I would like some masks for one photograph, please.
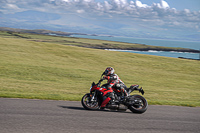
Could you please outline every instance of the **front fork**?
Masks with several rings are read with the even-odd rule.
[[[92,102],[95,100],[96,92],[95,90],[94,93],[90,93],[91,101]]]

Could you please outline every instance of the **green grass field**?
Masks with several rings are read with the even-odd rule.
[[[125,83],[128,86],[135,84],[142,86],[145,91],[144,97],[146,98],[149,104],[188,106],[200,106],[200,62],[195,60],[186,60],[180,59],[146,55],[130,53],[110,51],[78,47],[74,46],[69,46],[70,41],[66,42],[68,45],[61,44],[58,36],[57,40],[49,36],[22,34],[28,36],[24,38],[17,36],[10,36],[3,32],[1,32],[0,37],[0,97],[15,98],[47,99],[60,100],[80,100],[85,93],[88,93],[92,82],[99,80],[100,76],[107,66],[111,66],[115,68],[116,72]],[[84,39],[80,39],[75,43],[86,43],[87,40],[90,44],[98,42],[96,40]],[[43,38],[47,38],[52,41],[45,42]],[[66,38],[75,40],[77,38]],[[133,94],[140,94],[137,92],[133,92]],[[43,41],[39,41],[40,38]],[[109,43],[104,41],[103,41],[105,43]]]

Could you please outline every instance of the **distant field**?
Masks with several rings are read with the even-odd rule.
[[[45,35],[37,34],[24,33],[5,31],[0,31],[0,36],[15,38],[21,38],[30,40],[38,42],[45,42],[54,43],[72,46],[76,46],[89,48],[102,49],[116,49],[133,50],[137,50],[146,51],[151,50],[166,51],[170,51],[189,52],[193,52],[197,53],[200,51],[191,49],[176,47],[170,47],[154,46],[142,44],[132,43],[117,42],[111,41],[106,41],[94,39],[77,38],[73,37],[54,36]]]
[[[100,50],[96,49],[78,47],[74,46],[70,46],[70,43],[78,45],[83,44],[117,44],[113,42],[76,38],[62,37],[56,37],[40,35],[26,34],[20,34],[12,35],[5,32],[0,32],[0,97],[17,98],[45,99],[62,100],[80,100],[84,94],[88,92],[92,82],[94,81],[98,81],[102,73],[107,66],[113,66],[117,73],[127,86],[134,84],[139,84],[145,91],[144,97],[148,100],[149,104],[169,105],[190,106],[200,106],[200,62],[193,60],[184,60],[180,59],[163,57],[130,53]],[[117,43],[121,48],[125,44],[117,42]],[[127,45],[135,45],[133,44],[126,44]],[[136,92],[132,94],[139,94]]]

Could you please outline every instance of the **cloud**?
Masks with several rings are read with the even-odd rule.
[[[138,0],[136,0],[135,4],[137,7],[141,7],[145,8],[149,7],[149,6],[145,4],[141,4],[143,3]]]
[[[154,5],[155,5],[159,8],[170,8],[170,7],[166,1],[162,0],[161,1],[161,3],[154,3]]]
[[[169,4],[165,1],[163,0],[159,3],[154,3],[150,6],[146,4],[144,4],[140,1],[139,0],[133,1],[128,2],[127,0],[113,0],[101,2],[96,2],[93,0],[30,0],[26,1],[22,0],[4,0],[0,6],[0,11],[6,14],[23,11],[26,10],[35,10],[54,13],[62,13],[60,14],[67,13],[82,13],[84,12],[88,14],[102,15],[106,15],[108,14],[112,16],[118,15],[120,14],[124,16],[150,19],[151,19],[174,16],[179,17],[199,17],[199,12],[196,13],[197,15],[186,8],[184,11],[178,11],[174,8],[170,8]]]
[[[97,2],[94,0],[26,0],[28,1],[20,0],[2,0],[0,6],[0,12],[6,15],[9,14],[13,14],[19,12],[31,10],[57,14],[63,18],[55,21],[59,24],[64,25],[61,23],[66,23],[65,21],[76,24],[81,23],[85,23],[86,27],[88,25],[100,28],[111,28],[116,27],[111,24],[114,23],[122,29],[138,29],[137,25],[140,26],[140,29],[146,29],[146,30],[154,28],[154,29],[163,30],[169,29],[170,30],[175,28],[179,29],[190,30],[195,30],[199,31],[200,23],[200,11],[190,11],[189,9],[185,9],[181,11],[171,7],[166,1],[162,0],[158,3],[154,3],[150,5],[145,4],[138,0],[133,1],[123,0],[112,0],[101,2]],[[102,24],[103,23],[110,23],[106,26],[106,24]],[[98,21],[103,21],[101,24]],[[76,22],[77,19],[80,22]],[[53,23],[53,21],[50,22]]]

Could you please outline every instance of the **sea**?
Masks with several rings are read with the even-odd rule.
[[[104,40],[121,42],[134,43],[149,45],[156,46],[173,47],[188,48],[198,50],[200,50],[200,42],[196,41],[185,41],[175,40],[153,39],[139,39],[128,37],[119,37],[103,36],[85,35],[72,35],[72,37],[77,37],[84,38],[95,39]],[[182,57],[185,58],[196,59],[200,59],[200,53],[181,52],[169,51],[170,52],[162,51],[156,51],[152,50],[146,51],[125,50],[113,50],[113,48],[112,51],[117,51],[134,53],[145,54],[158,56],[162,56],[176,58]],[[111,50],[111,49],[107,49],[107,50]]]

